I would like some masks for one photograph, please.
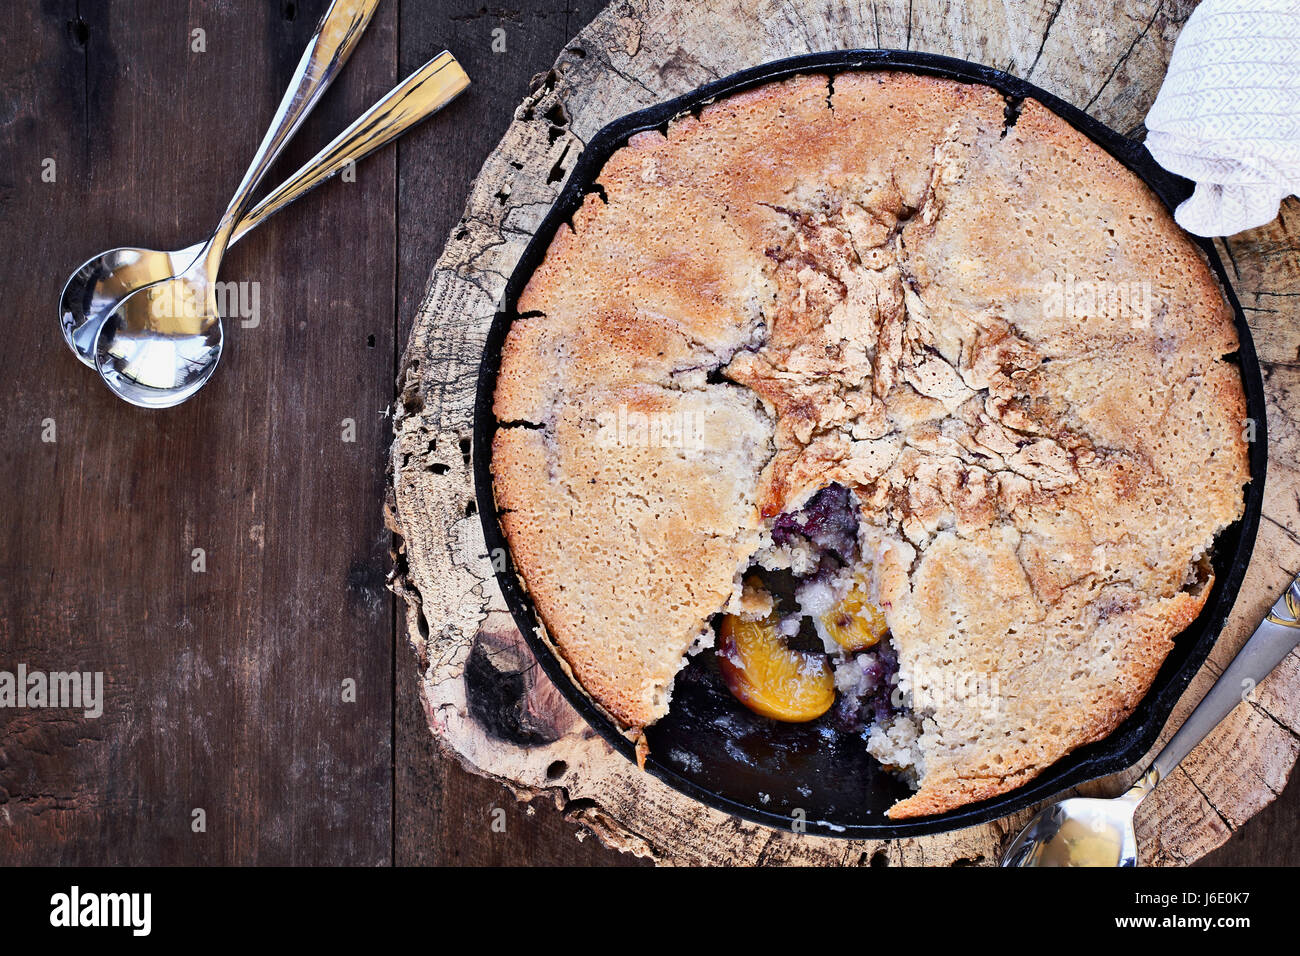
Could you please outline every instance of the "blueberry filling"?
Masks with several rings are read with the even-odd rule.
[[[865,681],[874,684],[874,688],[861,694],[844,693],[839,696],[834,712],[836,724],[842,730],[856,732],[868,729],[874,724],[884,724],[894,717],[900,709],[894,704],[898,667],[897,655],[891,642],[887,638],[865,655],[872,659],[861,668]]]
[[[779,609],[778,630],[791,650],[825,652],[835,670],[835,703],[825,718],[843,732],[867,734],[873,725],[887,722],[896,715],[898,659],[887,634],[868,647],[841,646],[828,630],[827,621],[851,628],[856,609],[844,603],[850,589],[862,579],[854,576],[863,569],[859,532],[858,503],[847,487],[833,483],[815,492],[801,508],[778,515],[772,525],[773,552],[762,557],[747,574],[748,580],[759,578]]]
[[[806,723],[819,720],[839,732],[862,737],[871,756],[915,786],[921,768],[920,718],[909,710],[900,688],[899,660],[883,611],[878,607],[871,560],[862,552],[857,499],[847,487],[833,483],[815,492],[801,508],[775,517],[771,529],[772,546],[759,553],[745,577],[745,589],[735,613],[722,615],[716,655],[730,691],[751,710],[782,723]]]
[[[787,547],[804,540],[823,553],[823,564],[827,558],[837,558],[840,566],[851,564],[857,560],[859,551],[858,540],[859,519],[847,487],[837,484],[831,484],[816,492],[801,510],[781,514],[773,521],[772,538],[776,544]]]

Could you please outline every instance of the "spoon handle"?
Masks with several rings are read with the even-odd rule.
[[[471,81],[450,52],[443,51],[400,83],[352,123],[301,168],[263,199],[241,219],[230,241],[232,245],[266,219],[358,160],[396,138],[440,109],[465,90]]]
[[[241,217],[253,190],[350,56],[377,7],[379,0],[333,0],[317,27],[297,67],[273,119],[207,248],[207,258],[211,267],[218,264],[234,228]]]
[[[1300,579],[1293,581],[1266,618],[1154,761],[1152,767],[1132,789],[1143,795],[1169,774],[1246,696],[1261,681],[1300,643]]]

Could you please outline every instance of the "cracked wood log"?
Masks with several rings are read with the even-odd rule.
[[[511,271],[589,138],[608,121],[749,66],[800,53],[838,48],[873,47],[926,50],[990,64],[1033,81],[1121,131],[1140,137],[1179,30],[1196,5],[1192,0],[1155,0],[1004,3],[998,0],[860,0],[844,3],[768,0],[618,0],[569,43],[515,114],[514,121],[476,180],[463,216],[432,273],[402,364],[391,467],[390,524],[400,536],[392,586],[405,599],[409,635],[418,656],[422,702],[437,743],[471,770],[498,780],[522,799],[548,798],[611,846],[665,863],[992,863],[1029,813],[944,835],[889,842],[859,842],[787,834],[734,819],[680,795],[611,751],[539,672],[506,610],[484,549],[468,463],[475,381],[481,347]],[[1220,243],[1256,338],[1268,393],[1270,473],[1258,546],[1230,622],[1169,722],[1175,728],[1226,665],[1300,564],[1300,387],[1300,244],[1290,229],[1300,222],[1300,203],[1288,199],[1278,222]],[[1281,792],[1300,749],[1300,658],[1295,653],[1156,792],[1138,815],[1144,864],[1186,864],[1206,854]],[[1117,793],[1127,778],[1088,784],[1087,793]]]

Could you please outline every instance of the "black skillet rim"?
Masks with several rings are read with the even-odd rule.
[[[539,630],[540,620],[516,570],[498,520],[490,469],[491,445],[498,424],[491,410],[501,351],[521,291],[544,255],[555,232],[578,209],[608,158],[636,132],[664,128],[669,121],[725,97],[766,83],[809,73],[833,74],[851,70],[901,70],[994,87],[1015,103],[1031,97],[1051,109],[1138,175],[1171,210],[1191,193],[1191,183],[1160,168],[1142,144],[1118,134],[1083,111],[1024,80],[988,66],[934,54],[888,50],[845,50],[801,55],[746,69],[679,97],[617,119],[600,130],[584,148],[566,184],[516,266],[486,340],[477,383],[472,448],[475,491],[488,554],[505,556],[495,574],[513,618],[547,676],[582,716],[617,752],[634,761],[634,746],[603,711],[581,690]],[[934,816],[875,824],[839,824],[832,820],[807,820],[806,833],[853,839],[890,839],[945,832],[988,822],[1029,807],[1063,790],[1134,766],[1153,745],[1180,696],[1210,652],[1234,603],[1251,555],[1260,518],[1267,456],[1266,421],[1262,379],[1250,331],[1225,269],[1210,239],[1197,239],[1232,306],[1241,344],[1236,355],[1256,436],[1248,451],[1252,480],[1245,488],[1245,515],[1221,533],[1215,544],[1216,583],[1199,617],[1181,633],[1146,696],[1130,716],[1105,739],[1070,752],[1026,785],[994,798]],[[733,800],[699,786],[652,753],[646,758],[645,769],[678,791],[726,813],[778,829],[791,830],[791,818]]]

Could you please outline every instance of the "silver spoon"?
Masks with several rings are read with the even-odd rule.
[[[1041,810],[1012,842],[1000,861],[1004,867],[1074,866],[1135,867],[1138,851],[1132,818],[1138,805],[1244,698],[1244,694],[1262,680],[1300,643],[1300,578],[1296,579],[1274,606],[1271,612],[1146,771],[1128,791],[1114,799],[1070,798]]]
[[[243,216],[227,244],[232,246],[271,216],[360,159],[399,136],[447,104],[468,86],[469,79],[451,53],[443,51],[399,84],[353,122],[315,156]],[[95,368],[94,342],[102,322],[128,294],[140,288],[175,276],[197,259],[205,243],[200,242],[181,250],[161,251],[121,246],[90,258],[69,277],[60,298],[60,320],[66,343],[84,364]]]
[[[202,246],[196,258],[172,278],[145,287],[127,295],[99,327],[94,347],[96,365],[107,386],[128,402],[145,407],[167,407],[185,400],[202,386],[211,375],[222,348],[223,334],[218,314],[215,282],[228,242],[258,182],[340,70],[370,20],[379,0],[333,0],[310,40],[272,122],[212,236]]]

